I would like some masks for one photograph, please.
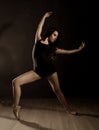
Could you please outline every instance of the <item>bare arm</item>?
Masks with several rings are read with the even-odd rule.
[[[55,52],[57,54],[71,54],[81,51],[85,46],[85,42],[82,42],[78,49],[68,50],[57,48]]]
[[[36,42],[37,41],[41,39],[41,37],[42,29],[46,19],[47,18],[53,13],[51,12],[46,12],[43,16],[39,24],[38,25],[35,37],[35,44]]]

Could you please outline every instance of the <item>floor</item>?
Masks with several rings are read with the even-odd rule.
[[[21,99],[21,104],[22,108],[20,112],[21,116],[21,120],[19,121],[17,121],[13,114],[12,109],[12,103],[10,100],[4,99],[0,101],[0,130],[99,130],[99,101],[95,99],[81,98],[74,98],[68,99],[69,104],[71,108],[72,109],[77,111],[78,113],[78,115],[71,115],[65,112],[63,107],[62,106],[58,101],[56,98],[48,98],[44,99],[37,98],[39,99],[34,99],[30,98],[32,99]]]

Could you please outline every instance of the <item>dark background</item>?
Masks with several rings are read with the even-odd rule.
[[[34,43],[34,38],[37,26],[43,14],[47,11],[53,11],[53,15],[48,19],[47,19],[44,27],[44,31],[48,26],[58,26],[60,33],[61,42],[60,47],[66,49],[71,49],[79,47],[80,43],[85,40],[86,44],[86,48],[82,52],[71,55],[60,55],[56,61],[56,65],[59,77],[61,88],[63,92],[66,97],[87,97],[98,98],[98,78],[97,74],[98,70],[97,64],[98,60],[98,43],[97,36],[98,20],[97,22],[98,16],[97,4],[94,0],[93,3],[82,0],[71,1],[69,0],[65,1],[61,0],[8,0],[10,1],[4,0],[0,0],[0,97],[12,97],[12,89],[11,85],[12,79],[19,75],[32,69],[32,47]],[[22,87],[22,97],[53,97],[54,95],[46,79],[42,79],[37,82],[28,84]]]

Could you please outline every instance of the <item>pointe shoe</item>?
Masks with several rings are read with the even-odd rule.
[[[72,115],[76,115],[79,114],[75,111],[70,111],[69,113]]]
[[[67,110],[67,113],[72,115],[76,115],[79,114],[75,111]]]
[[[16,106],[14,107],[13,108],[13,112],[17,120],[20,120],[20,116],[19,112],[21,108],[21,106]]]

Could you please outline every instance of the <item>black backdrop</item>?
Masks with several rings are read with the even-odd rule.
[[[97,40],[97,24],[98,26],[97,17],[98,12],[97,7],[95,1],[92,3],[87,2],[83,0],[72,1],[68,0],[67,1],[57,0],[8,0],[10,1],[5,0],[1,0],[0,3],[0,97],[12,97],[12,90],[11,83],[12,79],[21,74],[27,71],[32,69],[32,58],[31,54],[34,41],[34,37],[36,30],[38,24],[40,20],[42,15],[47,11],[53,11],[53,16],[47,20],[45,24],[44,29],[51,25],[59,27],[61,40],[60,48],[70,49],[78,47],[82,41],[86,41],[86,48],[82,52],[71,55],[60,55],[56,61],[57,71],[58,71],[61,88],[65,96],[76,97],[98,97],[97,84],[97,76],[98,69],[97,64],[98,60],[97,47],[98,42]],[[43,79],[37,82],[25,85],[22,88],[23,93],[22,94],[23,97],[53,97],[54,95],[46,79]]]

